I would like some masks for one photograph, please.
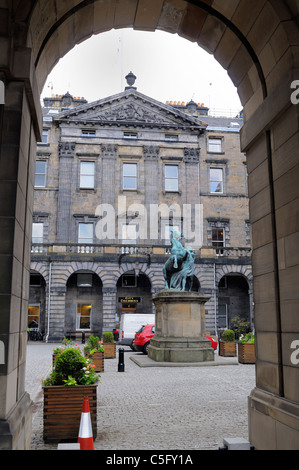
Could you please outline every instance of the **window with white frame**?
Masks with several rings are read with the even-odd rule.
[[[82,137],[94,137],[96,136],[96,132],[95,130],[83,129],[82,129],[81,133]]]
[[[35,244],[39,244],[43,243],[43,223],[33,223],[32,226],[32,243]]]
[[[210,193],[215,194],[222,194],[223,192],[223,169],[221,168],[210,168]]]
[[[34,186],[37,188],[47,187],[46,186],[46,174],[47,162],[45,161],[36,161],[35,168],[35,182]]]
[[[85,161],[80,163],[80,188],[85,189],[93,189],[95,185],[95,162],[87,162]]]
[[[167,165],[169,164],[165,165],[165,191],[178,191],[178,165]]]
[[[222,147],[222,138],[209,137],[208,140],[208,152],[213,153],[221,153],[223,152]]]
[[[79,303],[81,304],[77,304],[76,325],[76,329],[79,330],[90,330],[91,326],[91,316],[92,306],[89,304],[83,304]]]
[[[137,139],[138,135],[137,132],[133,132],[127,131],[123,133],[123,137],[126,139]]]
[[[122,239],[123,243],[134,244],[136,244],[137,236],[137,228],[136,224],[131,224],[129,225],[122,225]]]
[[[224,247],[225,245],[225,231],[223,227],[221,228],[212,228],[212,246],[215,247]]]
[[[91,223],[79,223],[78,234],[78,243],[81,244],[92,244],[93,242],[93,224]]]
[[[123,166],[123,189],[132,190],[136,190],[137,188],[137,164],[135,163],[124,163]]]
[[[27,324],[28,328],[33,329],[35,329],[39,327],[40,309],[40,304],[38,303],[33,303],[28,305],[28,322]]]

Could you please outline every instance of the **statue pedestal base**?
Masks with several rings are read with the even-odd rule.
[[[210,298],[196,292],[187,292],[165,289],[158,293],[153,300],[156,308],[155,336],[151,340],[148,352],[148,357],[158,362],[202,362],[214,360],[214,351],[209,340],[205,336],[205,303]]]

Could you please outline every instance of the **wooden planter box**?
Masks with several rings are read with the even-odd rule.
[[[104,372],[104,352],[95,352],[94,354],[90,355],[87,353],[85,353],[85,356],[89,358],[95,366],[95,371],[98,372]]]
[[[236,342],[226,341],[219,341],[219,355],[221,356],[230,357],[234,357],[237,355]]]
[[[238,360],[240,363],[247,364],[253,364],[256,362],[255,349],[255,343],[238,343]]]
[[[116,357],[116,343],[103,343],[104,349],[104,357],[105,359],[114,358]]]
[[[46,443],[77,440],[79,432],[84,397],[88,397],[89,401],[90,413],[94,440],[97,434],[97,384],[93,385],[63,386],[47,386],[43,387],[44,399],[43,426],[43,438]]]

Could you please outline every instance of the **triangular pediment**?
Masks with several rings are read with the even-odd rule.
[[[55,117],[55,121],[90,122],[94,123],[125,124],[160,126],[175,126],[204,128],[207,126],[197,119],[190,116],[182,112],[176,110],[169,105],[165,105],[134,90],[124,92],[119,94],[74,108],[67,110]]]

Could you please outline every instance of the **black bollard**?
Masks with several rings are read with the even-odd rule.
[[[118,372],[124,372],[125,368],[124,361],[124,350],[123,348],[119,348],[119,355],[118,368]]]
[[[82,344],[85,344],[85,333],[86,332],[82,331]]]

